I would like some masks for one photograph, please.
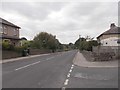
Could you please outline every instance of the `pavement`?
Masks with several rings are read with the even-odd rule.
[[[71,51],[57,53],[39,56],[28,58],[22,58],[18,60],[14,60],[6,63],[2,63],[2,87],[5,88],[60,88],[63,90],[64,90],[67,88],[109,88],[117,88],[118,86],[118,68],[116,67],[110,67],[112,68],[104,67],[98,67],[100,68],[92,67],[88,67],[76,65],[76,63],[72,63],[77,60],[81,60],[77,57],[80,55],[81,55],[79,58],[82,56],[77,50],[73,50]],[[84,57],[81,58],[84,59]]]
[[[71,76],[69,79],[69,84],[65,87],[68,88],[98,88],[96,89],[101,88],[110,88],[112,90],[116,90],[113,88],[118,88],[118,80],[120,79],[118,75],[118,61],[114,61],[98,62],[91,62],[87,61],[85,57],[81,54],[83,53],[78,52],[77,53],[74,58],[73,61],[74,65],[75,65],[72,71]]]
[[[50,53],[44,54],[33,55],[29,55],[24,57],[20,57],[8,59],[0,60],[0,64],[5,63],[12,62],[20,60],[24,60],[30,58],[38,57],[43,56],[54,54],[60,54],[62,52],[58,52],[54,53]]]
[[[101,61],[97,62],[98,61],[93,62],[86,60],[86,58],[81,54],[83,53],[78,52],[75,57],[73,61],[74,64],[78,66],[85,67],[97,67],[95,68],[100,67],[118,67],[118,60],[110,61],[109,61],[99,62]]]

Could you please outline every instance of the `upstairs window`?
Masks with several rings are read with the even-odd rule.
[[[14,36],[18,35],[17,34],[17,30],[18,29],[14,28]]]
[[[7,34],[7,26],[4,26],[3,29],[3,33],[6,34]]]
[[[0,34],[4,33],[3,32],[3,29],[1,23],[0,25]]]

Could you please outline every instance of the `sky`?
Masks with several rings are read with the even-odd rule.
[[[107,1],[97,0],[91,1],[89,0],[89,2],[87,1],[83,2],[83,0],[78,0],[72,1],[74,0],[68,1],[69,0],[59,1],[43,1],[37,0],[23,1],[15,0],[10,2],[9,0],[5,0],[0,4],[1,8],[0,12],[0,17],[1,17],[15,24],[16,25],[21,27],[20,32],[20,37],[25,37],[29,40],[33,40],[33,39],[38,33],[43,32],[47,32],[53,34],[51,35],[56,35],[56,38],[59,39],[60,42],[64,44],[73,43],[79,38],[79,34],[80,35],[83,37],[89,36],[91,37],[95,37],[95,38],[102,33],[110,28],[110,24],[114,22],[117,26],[118,24],[118,2],[114,0]]]

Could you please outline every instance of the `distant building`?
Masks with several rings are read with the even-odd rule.
[[[20,27],[15,25],[15,24],[12,23],[8,21],[1,18],[0,19],[0,35],[1,33],[0,37],[2,40],[3,41],[8,41],[15,46],[18,46],[19,44],[19,39],[20,41],[19,35],[19,31]]]
[[[100,46],[120,46],[120,27],[118,27],[113,23],[110,25],[110,29],[101,34],[97,37],[98,42],[102,45]]]
[[[23,45],[28,43],[27,39],[24,37],[22,37],[20,41],[20,46],[24,46]]]

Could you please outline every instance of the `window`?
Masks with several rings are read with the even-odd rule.
[[[6,34],[7,34],[7,26],[4,26],[3,29],[3,33]]]
[[[108,44],[107,41],[106,44]]]
[[[14,33],[15,37],[17,34],[17,30],[18,29],[14,28]]]
[[[1,23],[0,25],[0,34],[4,33],[3,32],[3,29]]]

